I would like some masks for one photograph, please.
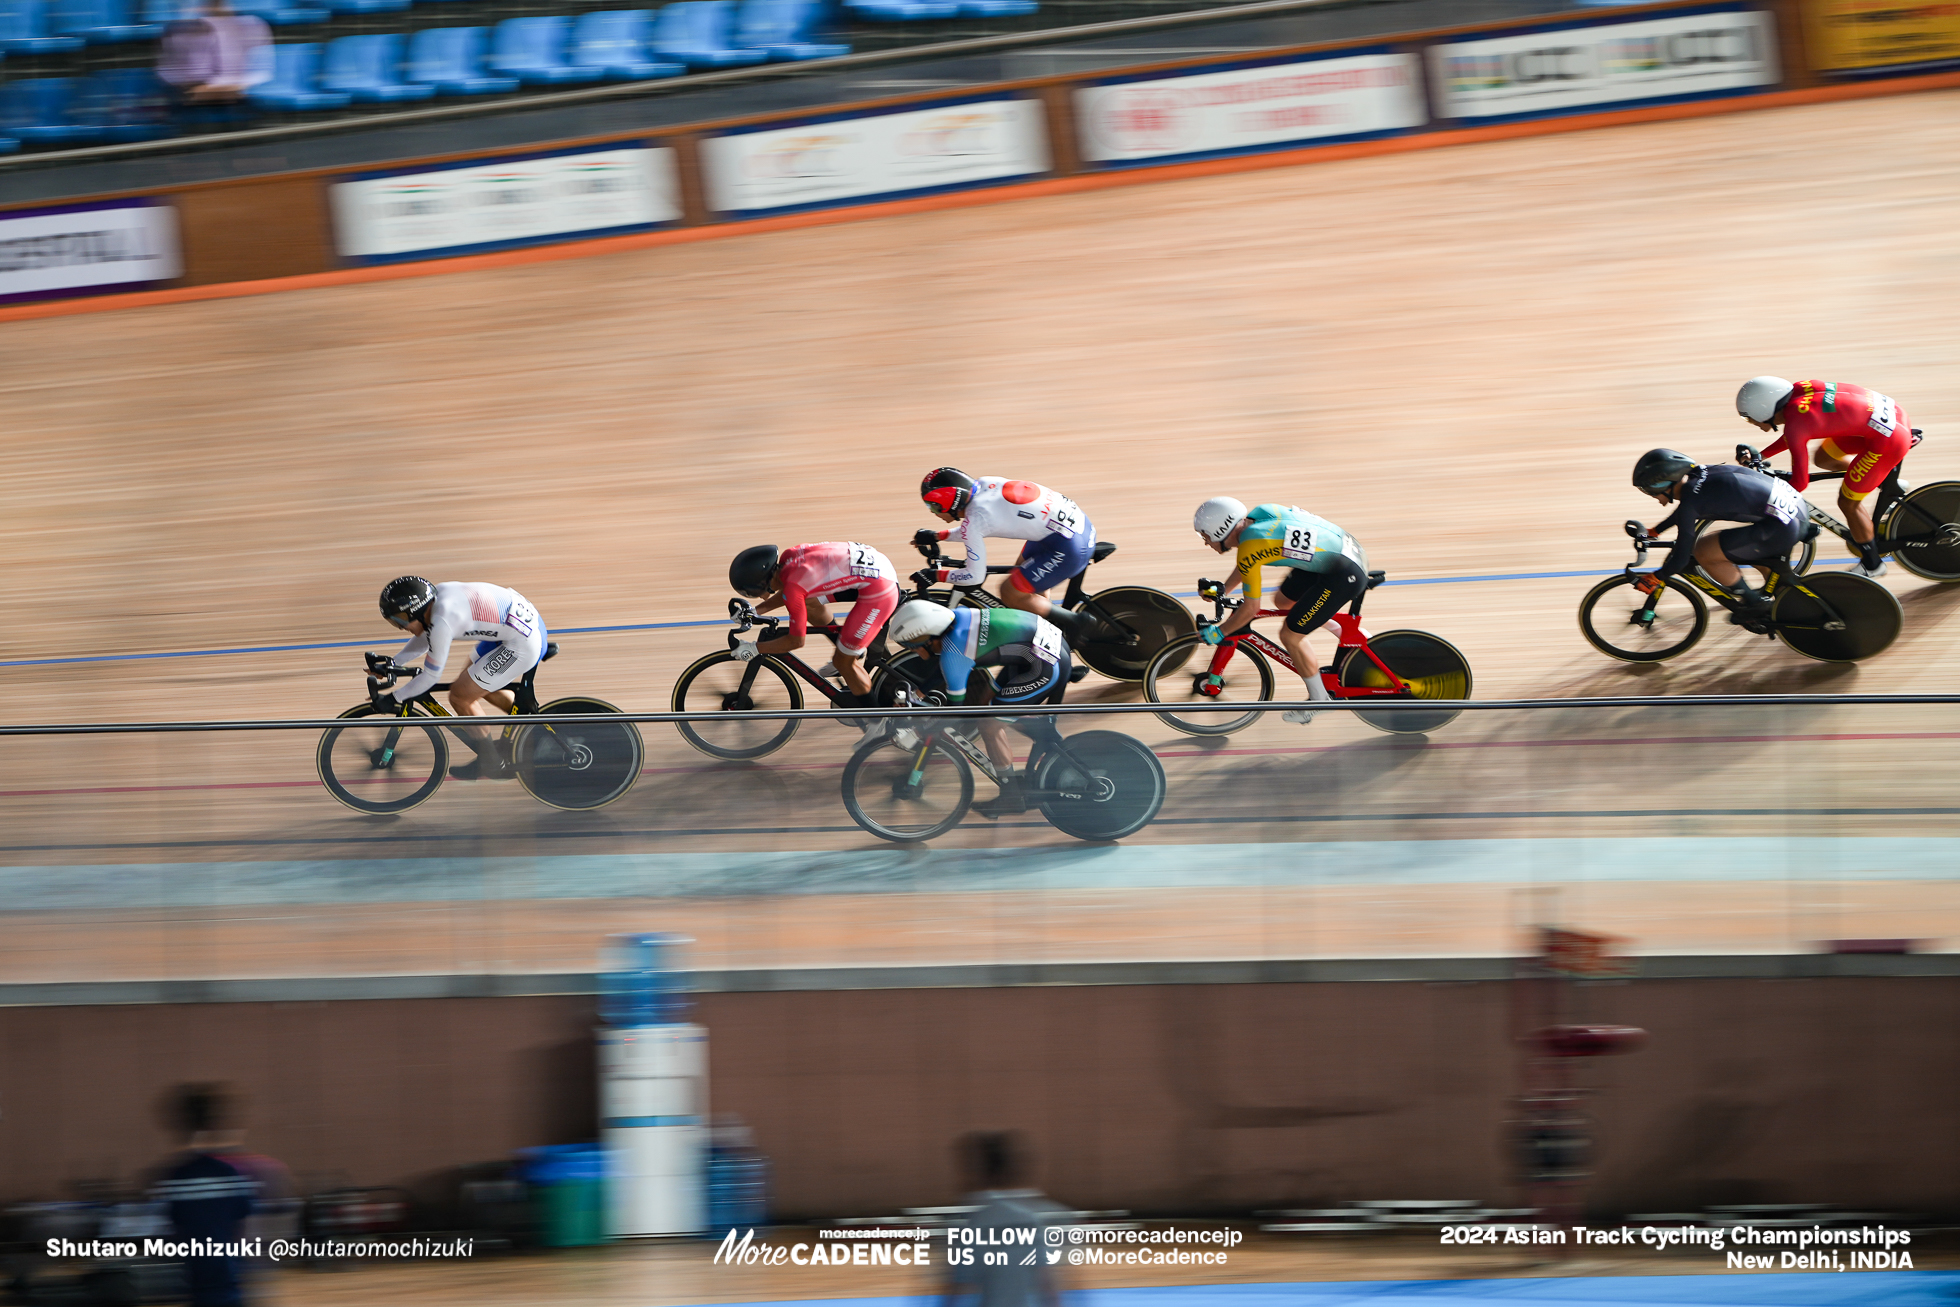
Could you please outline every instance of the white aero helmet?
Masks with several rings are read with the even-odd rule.
[[[1241,501],[1228,497],[1214,497],[1201,504],[1194,515],[1194,529],[1213,544],[1219,544],[1243,523],[1247,515],[1247,508]]]
[[[1756,422],[1768,422],[1796,388],[1792,382],[1776,376],[1757,376],[1744,383],[1737,393],[1736,406],[1739,415]]]
[[[901,645],[921,642],[944,634],[954,621],[954,613],[945,606],[925,600],[915,599],[902,604],[891,619],[888,631],[890,638]]]

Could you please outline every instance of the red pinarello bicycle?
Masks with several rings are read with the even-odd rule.
[[[1274,663],[1297,676],[1299,671],[1282,645],[1249,628],[1226,638],[1212,651],[1204,669],[1193,673],[1186,666],[1204,646],[1201,634],[1180,637],[1164,647],[1146,668],[1143,683],[1146,700],[1167,706],[1158,716],[1174,728],[1195,735],[1224,735],[1243,729],[1263,714],[1257,707],[1241,713],[1184,710],[1193,705],[1270,702],[1275,698]],[[1453,645],[1429,633],[1403,629],[1370,636],[1358,621],[1366,590],[1342,612],[1333,613],[1325,628],[1338,633],[1339,643],[1332,664],[1318,669],[1324,686],[1335,700],[1463,700],[1471,696],[1472,678],[1467,660]],[[1440,707],[1385,707],[1355,712],[1365,724],[1385,732],[1418,734],[1436,730],[1460,715],[1460,708]],[[1223,621],[1225,612],[1241,607],[1246,600],[1222,597],[1223,583],[1200,578],[1199,593],[1215,605],[1212,621],[1199,618],[1200,628]],[[1368,572],[1368,591],[1384,581],[1384,571]],[[1258,618],[1287,616],[1287,609],[1261,609]]]

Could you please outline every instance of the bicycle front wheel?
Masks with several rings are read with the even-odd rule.
[[[803,707],[801,690],[791,672],[774,658],[758,657],[744,664],[725,650],[698,658],[677,680],[672,698],[672,711],[726,714],[716,719],[675,723],[683,737],[696,749],[720,759],[743,760],[762,757],[782,747],[797,730],[798,720],[777,718],[759,719],[749,715],[759,711],[788,711]]]
[[[539,800],[561,810],[581,811],[599,808],[621,797],[638,778],[643,761],[643,742],[637,727],[630,723],[556,724],[546,722],[519,726],[512,754],[520,782]],[[542,705],[538,715],[618,713],[619,709],[603,701],[576,696]]]
[[[1186,606],[1168,593],[1145,587],[1118,587],[1094,593],[1076,610],[1094,620],[1075,651],[1088,666],[1113,680],[1140,682],[1154,657],[1177,637],[1196,634],[1195,618]]]
[[[1224,735],[1243,729],[1262,714],[1256,709],[1239,713],[1196,710],[1197,705],[1270,702],[1274,694],[1273,670],[1265,657],[1249,645],[1240,644],[1221,673],[1219,685],[1209,686],[1210,648],[1194,633],[1170,641],[1156,655],[1144,672],[1143,689],[1147,701],[1165,704],[1168,710],[1155,714],[1168,725],[1192,735]],[[1198,658],[1196,672],[1186,666],[1194,657]]]
[[[445,778],[449,752],[443,729],[413,722],[430,718],[429,712],[411,703],[407,717],[378,714],[372,704],[363,703],[339,715],[345,719],[373,718],[357,726],[331,728],[323,733],[316,754],[318,772],[324,786],[333,797],[355,811],[376,815],[395,814],[411,809],[431,796]]]
[[[1399,630],[1368,637],[1368,646],[1387,668],[1408,687],[1417,700],[1461,700],[1470,698],[1472,679],[1467,660],[1453,645],[1426,632]],[[1367,725],[1388,733],[1424,733],[1440,728],[1460,715],[1460,709],[1413,709],[1399,708],[1359,711],[1355,714]],[[1339,684],[1349,688],[1383,688],[1393,683],[1360,649],[1346,651],[1337,667]]]
[[[1116,841],[1140,830],[1159,814],[1167,789],[1162,765],[1148,746],[1131,737],[1112,731],[1086,731],[1042,751],[1031,778],[1043,814],[1058,830],[1082,840]]]
[[[1580,628],[1587,641],[1601,652],[1618,659],[1636,663],[1661,661],[1683,654],[1706,633],[1708,619],[1705,601],[1686,583],[1671,583],[1654,599],[1652,620],[1640,621],[1650,597],[1634,588],[1634,578],[1624,574],[1604,579],[1582,598],[1578,614]]]
[[[935,736],[928,736],[914,749],[899,748],[888,736],[866,738],[845,765],[842,777],[842,796],[847,812],[858,825],[881,839],[908,844],[929,840],[950,831],[962,820],[971,804],[975,787],[971,767],[956,749]]]
[[[1843,573],[1825,573],[1803,578],[1799,586],[1781,589],[1770,611],[1779,638],[1794,651],[1822,662],[1858,662],[1876,655],[1894,643],[1903,626],[1903,611],[1897,599],[1886,588],[1867,578]],[[1829,616],[1819,598],[1843,620],[1842,630],[1823,629]]]
[[[1941,582],[1960,581],[1960,481],[1947,480],[1924,484],[1907,493],[1888,515],[1882,528],[1885,541],[1901,543],[1893,554],[1907,571],[1925,579]]]

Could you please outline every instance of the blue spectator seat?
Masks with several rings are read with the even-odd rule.
[[[269,108],[292,110],[307,110],[337,108],[347,105],[352,97],[345,93],[321,90],[317,79],[321,46],[317,43],[279,44],[273,47],[273,77],[251,90],[251,99]]]
[[[771,60],[788,61],[836,57],[850,53],[850,45],[812,42],[809,37],[822,11],[821,0],[743,0],[737,22],[736,45],[745,48],[762,49]]]
[[[762,50],[733,48],[730,40],[731,0],[678,0],[661,8],[656,16],[652,46],[656,54],[684,63],[690,68],[719,68],[743,66],[764,62],[769,56]]]
[[[17,151],[21,144],[16,138],[0,136],[0,154],[8,154]]]
[[[410,6],[410,0],[325,0],[326,6],[336,13],[361,14],[407,10]]]
[[[888,21],[917,21],[953,17],[960,11],[960,0],[844,0],[846,7],[859,17]]]
[[[679,63],[651,59],[647,52],[647,39],[651,28],[652,14],[649,10],[593,11],[582,15],[574,22],[568,60],[575,66],[599,69],[609,80],[638,80],[681,75],[687,70]]]
[[[187,0],[143,0],[140,21],[165,27],[171,23],[195,16],[193,5]]]
[[[86,44],[82,37],[58,35],[47,25],[44,0],[0,0],[0,50],[21,53],[51,53],[78,50]]]
[[[162,25],[135,21],[128,0],[51,0],[46,11],[49,29],[61,35],[79,36],[92,43],[102,44],[141,40],[154,40],[162,34]]]
[[[486,29],[480,27],[426,28],[410,38],[407,71],[408,80],[433,86],[438,93],[450,95],[492,94],[516,90],[520,84],[516,78],[486,75],[483,68]]]
[[[961,0],[959,10],[961,16],[982,17],[999,17],[1020,16],[1035,13],[1039,8],[1038,0]]]
[[[566,19],[562,16],[511,18],[496,25],[490,65],[493,71],[515,77],[527,84],[561,84],[599,81],[606,75],[602,69],[568,64],[563,57],[566,44]]]
[[[402,80],[401,38],[399,34],[351,35],[327,43],[319,82],[325,90],[349,94],[357,102],[391,103],[429,98],[436,92],[433,86]]]
[[[288,0],[234,0],[232,7],[238,13],[255,15],[273,27],[325,22],[332,16],[330,10],[324,7],[293,3]]]
[[[78,144],[99,141],[103,135],[103,128],[76,117],[76,79],[62,78],[18,79],[0,84],[0,131],[27,144]]]
[[[170,119],[170,99],[168,87],[149,69],[126,68],[100,71],[92,76],[89,97],[90,111],[75,116],[102,126],[104,142],[127,142],[159,139],[174,134]]]

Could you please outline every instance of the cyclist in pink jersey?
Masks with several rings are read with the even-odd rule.
[[[850,692],[863,700],[871,691],[870,679],[862,664],[865,652],[898,605],[897,573],[891,561],[873,547],[853,542],[824,542],[793,546],[779,552],[774,545],[755,546],[740,553],[729,568],[732,587],[749,598],[761,600],[758,613],[782,607],[791,619],[788,632],[769,640],[736,642],[732,652],[738,660],[789,652],[805,645],[810,624],[827,625],[831,619],[824,600],[853,603],[842,624],[832,665]]]
[[[1858,385],[1811,380],[1793,382],[1766,376],[1751,379],[1738,391],[1737,412],[1758,429],[1781,434],[1761,452],[1765,459],[1787,449],[1791,455],[1790,484],[1800,492],[1808,486],[1812,461],[1819,470],[1844,472],[1837,500],[1853,538],[1861,546],[1860,575],[1879,576],[1885,569],[1884,559],[1874,552],[1875,528],[1869,500],[1914,444],[1909,419],[1892,398]]]

